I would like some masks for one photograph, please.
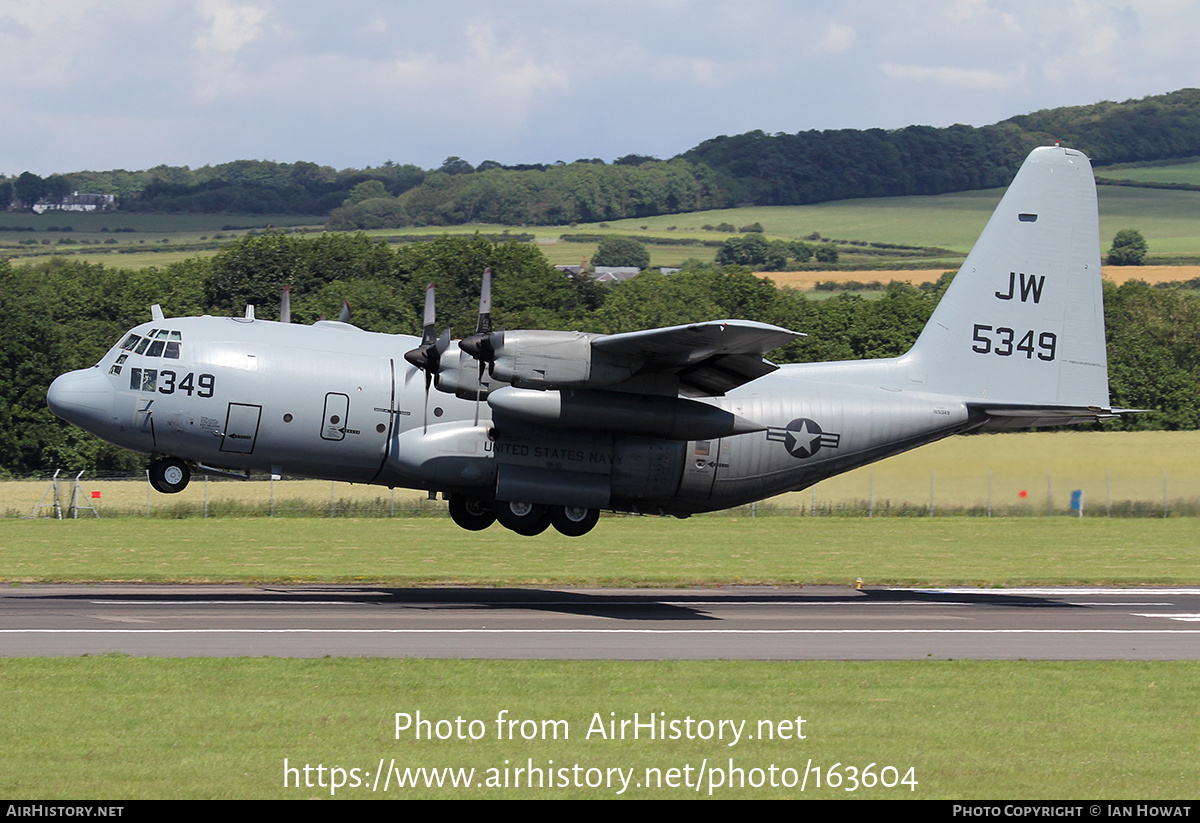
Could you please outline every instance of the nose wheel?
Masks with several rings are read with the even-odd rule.
[[[190,480],[190,469],[184,461],[171,457],[166,457],[154,461],[149,468],[149,477],[151,485],[159,492],[167,494],[172,494],[180,492],[187,486]]]

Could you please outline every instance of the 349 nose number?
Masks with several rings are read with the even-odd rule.
[[[197,379],[190,371],[176,384],[176,372],[162,369],[159,373],[159,381],[158,392],[165,394],[171,394],[178,390],[186,393],[190,396],[195,392],[196,396],[205,398],[214,396],[215,377],[210,374],[200,374]]]

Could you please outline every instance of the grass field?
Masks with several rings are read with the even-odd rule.
[[[1120,165],[1096,169],[1096,177],[1120,180],[1130,180],[1147,183],[1200,185],[1200,160],[1192,159],[1184,162],[1126,166]]]
[[[393,586],[526,586],[543,587],[851,584],[859,577],[868,585],[1199,585],[1200,569],[1193,554],[1200,539],[1200,518],[990,518],[976,517],[888,518],[814,518],[752,517],[694,518],[686,521],[622,516],[604,518],[588,536],[572,539],[550,533],[527,539],[497,527],[479,533],[460,530],[447,518],[372,519],[228,518],[214,520],[0,521],[0,582],[29,582],[364,583]]]
[[[1200,698],[1200,666],[1191,663],[833,662],[612,662],[397,660],[160,660],[105,656],[72,660],[0,660],[0,696],[8,717],[0,758],[0,797],[45,800],[168,798],[635,798],[1056,799],[1193,799],[1199,786],[1191,761],[1200,742],[1200,727],[1189,721]],[[469,788],[398,788],[373,779],[381,764],[387,769],[475,769]],[[605,740],[595,731],[594,721],[632,720],[679,721],[678,739]],[[396,733],[396,714],[418,713],[431,724],[461,718],[464,737],[474,721],[475,740],[416,739],[413,729]],[[504,711],[538,739],[499,739],[496,717]],[[737,743],[726,724],[724,738],[698,739],[702,721],[744,723]],[[528,789],[530,766],[550,784]],[[876,782],[867,789],[850,769]]]

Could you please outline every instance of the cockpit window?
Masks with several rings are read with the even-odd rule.
[[[156,388],[157,370],[151,369],[146,369],[132,368],[130,371],[130,389],[135,390],[154,392]]]
[[[127,360],[128,356],[127,354],[121,354],[110,369],[109,373],[113,375],[120,375],[122,371],[122,365]]]
[[[120,349],[149,357],[163,357],[173,359],[181,359],[182,334],[179,330],[157,329],[152,329],[143,337],[131,332],[120,345]]]

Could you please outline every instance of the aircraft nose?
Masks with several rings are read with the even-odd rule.
[[[47,403],[52,413],[64,420],[86,428],[89,421],[104,420],[111,416],[112,408],[113,389],[106,377],[96,368],[67,372],[55,379],[47,390]]]

